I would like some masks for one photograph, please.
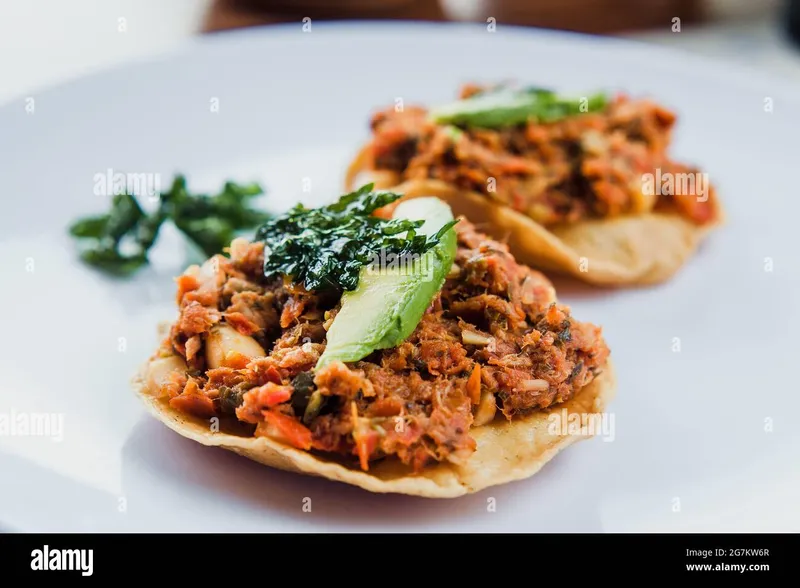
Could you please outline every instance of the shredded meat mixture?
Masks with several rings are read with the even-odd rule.
[[[420,107],[390,108],[375,114],[371,121],[372,137],[369,161],[372,169],[396,174],[398,181],[434,179],[486,195],[546,225],[575,222],[582,219],[641,213],[653,210],[675,212],[700,225],[715,221],[714,190],[698,169],[669,160],[667,150],[676,118],[673,113],[648,100],[634,100],[618,94],[603,112],[581,114],[546,124],[530,123],[500,130],[464,129],[459,133],[429,120],[427,110]],[[476,86],[465,86],[461,92],[462,99],[481,89]]]
[[[509,419],[566,401],[594,379],[610,355],[598,326],[573,320],[568,307],[555,302],[553,287],[542,274],[516,262],[504,244],[488,239],[463,218],[457,225],[459,247],[455,264],[443,288],[411,336],[396,348],[377,352],[354,364],[333,363],[315,372],[311,372],[325,347],[326,330],[335,316],[339,301],[304,291],[286,280],[269,281],[262,275],[263,245],[237,240],[231,246],[231,259],[219,255],[177,279],[180,315],[163,344],[161,355],[179,355],[188,367],[175,372],[161,385],[160,394],[176,409],[201,417],[227,416],[252,425],[254,435],[267,435],[302,449],[335,453],[358,461],[365,471],[372,461],[391,455],[418,470],[435,461],[462,462],[477,448],[469,429],[495,418]],[[240,341],[220,357],[212,342],[221,329],[233,331]],[[259,357],[243,352],[255,347],[265,350]]]

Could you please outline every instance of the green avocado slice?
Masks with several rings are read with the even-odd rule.
[[[533,120],[544,123],[583,113],[603,110],[608,103],[607,98],[603,93],[597,93],[584,97],[572,97],[560,95],[548,90],[535,88],[522,90],[512,90],[503,88],[444,105],[431,111],[429,116],[436,124],[446,124],[464,127],[491,128],[500,128],[518,125]]]
[[[378,265],[362,269],[358,285],[355,290],[344,293],[340,309],[328,331],[326,349],[316,365],[318,369],[334,361],[355,362],[377,350],[396,347],[413,332],[431,302],[442,286],[455,258],[457,246],[456,231],[451,227],[441,237],[439,243],[424,254],[413,259],[391,259],[383,255]],[[392,217],[426,221],[418,230],[419,234],[433,235],[454,219],[452,211],[446,203],[434,197],[419,197],[399,203]]]

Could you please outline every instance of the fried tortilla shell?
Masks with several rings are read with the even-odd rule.
[[[716,222],[701,227],[677,214],[655,212],[605,219],[590,219],[567,225],[547,228],[521,213],[478,193],[463,191],[439,180],[415,180],[396,185],[397,173],[368,171],[363,181],[373,181],[378,189],[387,189],[404,194],[406,199],[423,196],[436,196],[448,203],[455,214],[471,219],[481,230],[496,239],[507,243],[518,261],[535,268],[570,275],[584,282],[599,286],[622,286],[645,285],[663,282],[673,276],[695,251],[710,231],[723,222],[723,215],[717,199],[713,199]],[[353,189],[357,182],[362,184],[364,157],[363,151],[354,161],[347,173],[347,189]]]
[[[356,486],[375,493],[396,493],[434,498],[451,498],[479,491],[488,487],[530,477],[536,473],[561,450],[573,443],[597,433],[596,428],[586,425],[576,434],[553,434],[549,415],[554,412],[561,415],[564,409],[587,422],[585,415],[602,414],[615,393],[615,378],[612,366],[609,361],[602,372],[587,386],[569,401],[512,421],[499,417],[489,424],[473,429],[472,434],[477,443],[477,449],[463,467],[441,462],[416,475],[400,463],[390,458],[371,465],[369,472],[348,467],[342,463],[285,445],[270,438],[238,435],[227,432],[212,432],[209,421],[189,416],[172,408],[164,401],[148,393],[146,364],[134,381],[134,388],[150,413],[167,426],[181,435],[205,445],[221,447],[266,465],[283,470],[321,477]]]

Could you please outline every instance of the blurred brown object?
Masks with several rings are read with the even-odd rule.
[[[703,21],[705,1],[701,0],[492,0],[483,12],[487,12],[486,17],[495,17],[498,23],[505,23],[568,30],[587,33],[615,33],[645,29],[663,29],[667,32],[673,28],[673,18],[679,18],[681,26]]]
[[[235,28],[283,22],[299,22],[306,17],[322,20],[363,19],[397,19],[439,21],[447,19],[438,0],[215,0],[205,20],[204,31],[211,32]]]
[[[496,19],[497,24],[523,25],[604,34],[645,29],[661,28],[671,30],[674,18],[680,18],[681,26],[701,21],[704,15],[705,0],[448,0],[322,0],[215,0],[206,18],[204,31],[208,32],[282,22],[299,22],[305,17],[322,20],[359,19],[393,19],[437,21],[460,19],[462,14],[469,14],[471,20],[485,22],[490,18]],[[458,14],[448,14],[445,8],[458,9]]]

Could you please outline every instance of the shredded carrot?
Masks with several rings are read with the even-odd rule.
[[[262,412],[265,422],[272,426],[285,441],[297,448],[307,450],[311,448],[311,444],[312,438],[311,431],[294,418],[272,410],[266,410]]]
[[[359,458],[360,465],[362,470],[368,471],[369,467],[369,456],[377,445],[377,440],[378,436],[377,432],[369,430],[364,430],[362,423],[364,419],[358,416],[356,402],[351,402],[351,414],[353,421],[353,436],[355,443],[356,452]]]
[[[369,457],[377,445],[379,434],[374,431],[366,431],[359,434],[357,444],[357,450],[361,469],[368,472],[369,466]]]

